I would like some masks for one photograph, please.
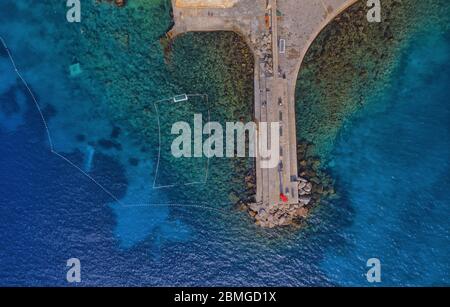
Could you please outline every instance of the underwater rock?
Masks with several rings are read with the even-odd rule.
[[[114,1],[116,5],[116,6],[121,7],[125,5],[126,3],[126,1],[124,0],[116,0]]]
[[[114,126],[112,131],[111,134],[111,138],[116,138],[120,135],[121,131],[121,128],[116,126]]]
[[[115,2],[113,3],[118,7],[122,7],[126,5],[126,0],[97,0],[97,2],[105,2],[105,1],[109,3]]]
[[[113,149],[113,148],[117,150],[122,150],[122,148],[121,144],[110,140],[104,139],[102,139],[98,141],[98,145],[105,149]]]
[[[55,108],[52,104],[47,104],[45,108],[42,111],[43,116],[48,120],[49,119],[57,114],[57,110]]]
[[[76,140],[79,142],[84,142],[86,140],[86,136],[83,134],[80,134],[76,135]]]
[[[303,207],[301,208],[296,209],[296,216],[303,218],[306,218],[307,217],[309,212],[306,208]]]
[[[80,63],[76,63],[69,66],[69,72],[71,77],[75,77],[79,76],[82,72],[81,68]]]
[[[135,166],[137,166],[139,163],[139,159],[135,158],[129,158],[129,161],[130,165]]]

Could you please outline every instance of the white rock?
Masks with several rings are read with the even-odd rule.
[[[309,204],[311,200],[311,197],[305,196],[301,196],[303,197],[299,197],[299,203],[305,205]]]
[[[298,185],[298,189],[302,189],[306,186],[306,182],[304,181],[299,181]]]
[[[308,182],[304,188],[305,192],[311,192],[312,188],[312,184]]]

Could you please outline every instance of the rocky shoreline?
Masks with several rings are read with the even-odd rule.
[[[324,197],[329,198],[335,195],[332,178],[320,168],[320,159],[308,157],[308,153],[314,145],[302,142],[298,145],[297,150],[299,161],[298,187],[299,195],[299,202],[294,204],[283,203],[275,204],[267,204],[257,203],[251,200],[241,200],[237,203],[239,209],[248,213],[256,225],[266,228],[272,228],[284,226],[301,226],[308,217],[310,213],[321,201]],[[255,189],[255,175],[248,175],[246,178],[246,184],[249,189]],[[256,190],[252,192],[256,195]]]

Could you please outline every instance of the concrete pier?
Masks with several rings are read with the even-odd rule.
[[[253,52],[255,60],[254,85],[254,115],[257,122],[279,122],[282,128],[280,132],[280,165],[272,169],[261,169],[260,158],[256,158],[257,204],[269,208],[281,204],[280,192],[287,196],[287,204],[299,204],[297,169],[297,156],[295,106],[295,91],[297,76],[304,57],[313,41],[321,31],[331,20],[358,0],[172,0],[173,9],[174,27],[168,34],[172,37],[186,32],[205,31],[235,31],[243,37]]]

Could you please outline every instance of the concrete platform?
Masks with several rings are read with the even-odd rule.
[[[184,0],[184,5],[177,5],[177,0],[172,0],[174,20],[174,26],[168,34],[172,37],[186,32],[213,31],[233,31],[241,35],[254,53],[255,63],[254,82],[255,94],[254,110],[256,122],[280,122],[283,131],[280,137],[280,166],[270,169],[260,168],[260,158],[256,159],[257,194],[256,202],[269,208],[281,203],[280,192],[287,196],[289,204],[298,204],[297,155],[295,108],[295,90],[298,73],[305,54],[316,37],[331,20],[358,0],[253,0],[219,1]],[[279,48],[280,39],[284,40],[285,52],[281,54]],[[202,2],[196,5],[185,5],[188,1]]]

